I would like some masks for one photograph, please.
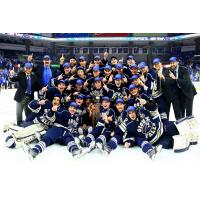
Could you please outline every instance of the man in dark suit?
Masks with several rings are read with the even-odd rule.
[[[185,110],[186,112],[186,116],[188,116],[192,115],[193,105],[193,101],[194,97],[197,93],[195,88],[191,81],[187,68],[180,66],[176,57],[172,57],[169,59],[170,63],[170,68],[168,69],[164,69],[163,72],[164,77],[165,75],[164,88],[164,95],[167,102],[167,113],[169,118],[170,103],[171,104],[172,102],[173,106],[176,119],[181,119],[179,118],[185,117]]]
[[[19,125],[23,122],[22,114],[24,110],[26,118],[31,112],[28,107],[29,102],[34,99],[34,92],[39,90],[41,87],[36,75],[32,73],[32,69],[33,65],[30,63],[25,63],[24,68],[24,70],[19,72],[15,77],[14,74],[14,70],[10,71],[9,78],[12,82],[18,82],[18,86],[14,99],[16,102],[16,111],[17,125]]]
[[[54,78],[56,73],[55,70],[56,69],[51,68],[51,59],[49,55],[45,55],[43,59],[43,66],[41,65],[37,65],[34,69],[33,67],[33,71],[37,76],[38,80],[41,86],[41,90],[39,92],[39,97],[41,98],[45,98],[45,95],[49,88],[54,84],[53,82],[53,78]]]
[[[41,86],[42,86],[42,91],[43,93],[47,91],[47,88],[51,86],[51,80],[53,77],[54,73],[52,69],[51,68],[51,61],[50,56],[46,55],[45,55],[43,59],[43,66],[37,66],[34,70],[34,71],[37,76]]]
[[[163,68],[163,72],[164,78],[162,82],[163,88],[163,93],[166,103],[166,111],[168,119],[169,119],[169,115],[171,104],[172,104],[176,120],[182,118],[181,101],[181,89],[177,81],[178,75],[177,71],[179,67],[177,63],[177,65],[174,65],[173,62],[177,62],[176,60],[178,60],[174,57],[173,57],[169,59],[170,63],[170,67],[168,68]]]
[[[177,61],[176,57],[172,57],[170,63],[170,67],[172,67],[176,69],[177,76],[176,77],[177,84],[181,91],[180,95],[181,99],[181,105],[182,117],[189,116],[193,115],[192,114],[193,108],[193,103],[194,97],[197,93],[195,88],[190,78],[189,72],[187,68],[182,66],[179,66]]]

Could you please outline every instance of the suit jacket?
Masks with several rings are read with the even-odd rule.
[[[179,66],[178,72],[178,76],[177,83],[181,90],[183,95],[188,98],[193,98],[197,93],[195,88],[190,78],[190,76],[187,68],[182,66]]]
[[[165,76],[165,80],[163,81],[162,82],[164,94],[164,96],[167,101],[171,101],[176,98],[180,98],[182,96],[189,98],[193,98],[197,93],[195,88],[190,78],[187,68],[180,66],[179,65],[178,74],[178,78],[175,80],[169,77],[170,69],[171,68],[163,68],[163,75]]]
[[[165,80],[162,80],[163,96],[164,96],[166,101],[169,102],[173,101],[173,100],[177,98],[181,99],[180,98],[181,91],[177,84],[177,80],[175,80],[171,78],[170,79],[169,73],[170,75],[170,69],[168,68],[163,68],[163,71],[162,72],[165,78]]]
[[[27,78],[25,72],[19,72],[17,76],[15,76],[12,78],[9,79],[14,82],[18,82],[18,87],[14,97],[14,101],[15,100],[18,102],[22,101],[25,95],[26,95],[27,85]],[[30,77],[31,77],[31,96],[30,96],[32,100],[34,97],[34,93],[35,91],[39,91],[41,89],[36,75],[32,73]]]

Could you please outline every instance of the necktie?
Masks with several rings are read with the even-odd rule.
[[[30,95],[31,95],[31,80],[30,75],[27,75],[27,94]]]

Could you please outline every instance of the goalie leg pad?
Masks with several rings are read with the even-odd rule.
[[[188,117],[187,121],[189,129],[190,137],[190,144],[192,145],[196,145],[198,143],[199,131],[200,130],[199,125],[196,119],[192,116]]]
[[[183,152],[188,150],[190,146],[190,142],[189,138],[183,135],[175,135],[174,137],[173,135],[174,142],[173,149],[175,153],[178,153]]]
[[[34,124],[32,125],[31,125],[18,131],[15,133],[15,137],[18,139],[22,139],[27,137],[30,136],[34,135],[36,133],[44,130],[44,127],[42,125],[38,124]]]

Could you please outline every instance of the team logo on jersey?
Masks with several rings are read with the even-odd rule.
[[[145,118],[141,120],[138,126],[137,131],[140,133],[144,134],[146,138],[149,138],[156,134],[156,125],[155,123],[151,121],[149,117],[145,117]]]

